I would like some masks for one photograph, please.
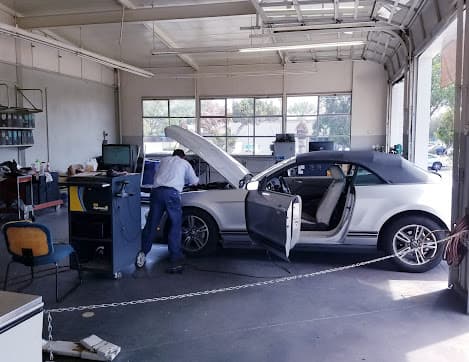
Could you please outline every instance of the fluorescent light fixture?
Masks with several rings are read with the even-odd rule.
[[[107,66],[122,70],[136,75],[148,78],[154,76],[154,74],[143,69],[101,55],[81,48],[58,41],[53,39],[2,23],[0,23],[0,34],[5,34],[13,37],[19,39],[54,48],[66,52],[71,53],[82,58]]]
[[[251,48],[247,48],[239,49],[239,52],[243,53],[256,52],[283,51],[282,50],[286,51],[291,50],[317,49],[340,47],[344,47],[364,45],[364,41],[351,41],[347,42],[322,43],[310,44],[285,45],[283,45],[264,47]]]

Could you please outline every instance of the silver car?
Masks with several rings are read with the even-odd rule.
[[[183,248],[188,255],[209,254],[220,244],[224,247],[245,247],[260,245],[274,252],[281,257],[288,258],[291,248],[299,249],[311,247],[372,247],[397,256],[393,259],[399,270],[411,272],[423,272],[432,268],[440,262],[444,245],[436,242],[445,236],[450,222],[450,198],[444,196],[440,177],[421,169],[397,155],[366,151],[319,151],[302,154],[276,164],[254,176],[235,159],[201,136],[177,126],[171,126],[165,129],[166,135],[190,149],[207,162],[225,178],[228,182],[204,186],[194,191],[182,192],[183,216]]]

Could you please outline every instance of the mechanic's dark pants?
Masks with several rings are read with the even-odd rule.
[[[142,235],[142,250],[146,255],[151,249],[152,243],[156,237],[157,229],[165,210],[169,218],[168,248],[170,255],[170,261],[175,262],[183,258],[181,247],[182,217],[182,213],[180,193],[176,189],[168,187],[159,187],[152,190],[150,200],[150,210],[148,216]]]

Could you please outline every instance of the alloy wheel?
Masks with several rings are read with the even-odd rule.
[[[436,234],[423,225],[413,224],[404,226],[397,231],[394,236],[392,245],[393,247],[393,251],[402,262],[411,265],[422,265],[428,263],[437,255],[438,246]]]
[[[205,221],[201,218],[197,216],[193,215],[188,215],[183,219],[182,230],[182,247],[187,251],[192,252],[196,252],[201,250],[207,245],[210,235],[208,226]]]

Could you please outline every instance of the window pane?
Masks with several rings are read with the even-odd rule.
[[[272,151],[270,147],[275,140],[275,137],[256,137],[255,142],[255,155],[272,155]]]
[[[165,136],[164,132],[164,128],[168,126],[169,126],[169,119],[165,118],[145,118],[143,121],[143,135],[146,136],[159,136],[163,137]]]
[[[310,116],[308,117],[287,117],[287,133],[291,133],[295,134],[295,150],[296,154],[308,152],[309,148],[309,140],[313,133],[313,129],[317,127],[317,116]]]
[[[195,119],[193,118],[171,118],[170,120],[170,124],[172,125],[176,125],[194,132],[196,132],[196,126]]]
[[[334,142],[334,150],[345,151],[349,151],[351,146],[350,145],[350,136],[332,136],[334,137],[329,137],[329,141],[330,140]]]
[[[146,117],[168,117],[168,100],[144,100],[142,101],[143,107],[143,116]]]
[[[226,151],[226,137],[206,137],[206,139],[218,146],[223,150]]]
[[[371,172],[361,167],[358,167],[357,172],[355,179],[355,185],[370,185],[383,184],[384,182],[377,176]]]
[[[170,106],[170,117],[195,117],[195,99],[172,99],[169,104]]]
[[[203,136],[225,136],[226,134],[226,119],[224,118],[201,118],[200,121],[200,134]]]
[[[232,99],[227,99],[227,116],[238,117],[249,117],[254,115],[254,98],[234,98]]]
[[[341,95],[339,96],[319,96],[319,114],[350,114],[351,106],[351,95]]]
[[[200,101],[200,108],[201,116],[225,116],[225,99],[205,99]]]
[[[282,99],[280,98],[256,98],[255,108],[256,112],[256,116],[264,116],[277,115],[281,116],[282,114]]]
[[[241,155],[252,155],[254,151],[254,141],[252,137],[228,137],[227,139],[228,153],[232,154]]]
[[[316,126],[317,120],[317,116],[312,116],[308,117],[287,117],[287,123],[286,127],[287,133],[293,133],[298,137],[302,137],[309,136],[313,134],[313,130]]]
[[[290,116],[299,115],[297,116],[308,115],[317,115],[318,97],[316,96],[306,96],[298,97],[287,97],[287,115]]]
[[[325,136],[334,136],[343,135],[350,136],[350,115],[329,115],[327,116],[318,116],[318,136],[324,137]]]
[[[169,138],[165,138],[160,141],[146,141],[144,138],[144,150],[145,154],[168,154],[172,153],[175,148],[179,148],[177,142],[176,142]]]
[[[253,118],[227,118],[227,136],[253,136],[254,127],[254,123]]]
[[[261,117],[256,119],[255,128],[255,132],[256,136],[274,136],[277,134],[282,133],[282,117]]]

